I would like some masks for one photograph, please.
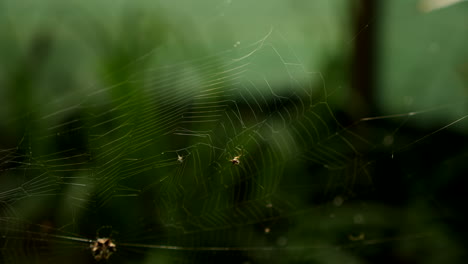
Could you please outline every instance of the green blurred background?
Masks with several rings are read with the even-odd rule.
[[[1,252],[4,263],[94,263],[87,244],[58,236],[94,239],[97,230],[110,224],[113,231],[98,236],[113,235],[118,251],[108,259],[112,263],[461,263],[466,259],[465,189],[468,152],[468,27],[468,2],[417,0],[373,1],[316,0],[272,1],[213,0],[191,1],[112,1],[0,0],[0,199],[3,219]],[[180,138],[163,133],[156,143],[146,143],[144,133],[166,127],[170,113],[158,112],[158,106],[175,97],[181,108],[205,89],[203,85],[225,69],[236,69],[233,60],[255,51],[247,59],[251,83],[228,88],[243,90],[232,97],[239,112],[252,127],[263,123],[248,114],[254,103],[242,97],[254,88],[260,93],[252,98],[267,97],[265,108],[272,109],[271,131],[264,143],[251,144],[242,124],[233,124],[227,133],[218,126],[192,125],[189,129],[210,131],[212,138],[209,147],[204,139]],[[288,127],[318,131],[316,140],[307,132],[296,146],[287,140]],[[167,157],[168,153],[185,158],[197,157],[181,170]],[[298,114],[286,122],[282,114],[305,103],[305,118]],[[143,165],[155,164],[151,171],[137,172],[141,165],[130,160],[131,156],[148,157]],[[242,170],[234,171],[228,160],[240,154]],[[67,136],[44,136],[58,125]],[[170,245],[184,247],[179,250],[156,249],[148,245]],[[226,126],[235,119],[229,110],[223,110]],[[151,89],[155,90],[155,107],[146,103]],[[118,133],[107,138],[94,137],[93,133],[102,135],[118,129]],[[112,176],[99,178],[100,169],[112,171]],[[123,143],[115,142],[130,134],[137,138]],[[55,166],[67,166],[67,170],[53,174]],[[299,92],[306,83],[314,92]],[[292,97],[290,101],[277,101],[281,96]],[[90,185],[85,190],[67,186]],[[232,195],[227,206],[219,204]],[[103,127],[97,126],[110,120],[116,120]],[[278,143],[273,147],[262,145],[269,142]],[[149,149],[132,148],[147,144]],[[220,99],[216,105],[230,104]],[[118,118],[131,116],[125,123]],[[161,152],[183,148],[180,152]],[[184,144],[197,147],[184,149]]]

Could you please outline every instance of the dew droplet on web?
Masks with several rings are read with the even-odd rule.
[[[334,198],[333,203],[334,205],[338,207],[342,205],[344,201],[344,199],[340,196],[338,196]]]
[[[388,146],[392,145],[394,141],[394,139],[393,135],[388,135],[384,137],[383,141],[383,145]]]
[[[354,214],[353,220],[355,224],[360,224],[364,223],[364,218],[362,214],[356,214],[355,216]]]

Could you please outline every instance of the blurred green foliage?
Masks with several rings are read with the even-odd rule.
[[[191,263],[196,262],[279,263],[456,263],[463,260],[466,229],[462,220],[464,201],[459,196],[464,193],[467,151],[467,53],[466,2],[428,13],[421,12],[420,1],[390,1],[379,3],[368,26],[356,30],[353,23],[365,1],[219,1],[113,1],[1,0],[0,5],[0,174],[3,234],[1,259],[8,262],[48,263],[64,259],[72,263],[93,261],[87,245],[81,247],[53,234],[94,239],[97,229],[107,225],[113,225],[117,245],[118,252],[109,259],[113,263]],[[189,125],[193,131],[209,131],[212,146],[202,137],[174,137],[169,132],[187,133],[191,131],[163,131],[180,116],[164,112],[165,107],[178,114],[177,109],[187,107],[181,116],[192,110],[188,106],[224,70],[242,68],[242,61],[232,61],[251,52],[247,60],[251,71],[241,75],[251,81],[244,87],[226,86],[226,90],[245,89],[229,101],[207,99],[203,106],[223,106],[224,119],[212,125]],[[360,57],[353,57],[354,45],[360,37],[373,31],[373,99],[377,108],[363,116],[355,116],[366,106],[360,105],[358,88],[351,85],[351,65],[359,66]],[[266,126],[253,115],[261,115],[254,102],[241,97],[256,90],[265,100]],[[186,249],[171,250],[157,249],[158,245],[180,246]],[[52,177],[43,177],[61,165],[65,169]],[[66,134],[44,135],[60,126]],[[7,200],[16,190],[27,198]],[[47,195],[29,196],[28,191],[41,193],[41,188],[48,189]],[[232,166],[228,161],[240,155],[240,166]],[[11,209],[19,220],[8,221]],[[243,115],[245,123],[236,123],[236,115]],[[184,149],[179,152],[157,153],[168,149]],[[146,163],[139,163],[132,157],[147,158]],[[299,89],[311,85],[310,94]],[[157,141],[151,143],[147,138],[157,135]],[[86,186],[86,192],[79,191],[78,184]],[[209,247],[233,250],[202,250]]]

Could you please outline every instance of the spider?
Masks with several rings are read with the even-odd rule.
[[[234,157],[233,159],[229,160],[233,165],[239,165],[240,163],[240,159],[243,154],[243,149],[241,149],[241,153],[239,155]]]
[[[114,242],[109,238],[97,238],[90,246],[92,254],[95,259],[95,260],[99,261],[103,259],[108,260],[111,255],[115,252],[116,252],[116,246]]]
[[[177,160],[179,163],[183,163],[184,159],[184,157],[179,155],[178,154]]]
[[[185,148],[185,152],[188,154],[184,155],[180,155],[177,150],[176,152],[177,156],[177,160],[179,163],[183,163],[188,156],[191,155],[191,152],[186,149]]]
[[[96,261],[104,260],[108,260],[111,255],[115,252],[116,252],[116,245],[111,237],[112,237],[112,230],[108,235],[104,235],[104,236],[100,234],[102,230],[103,229],[107,229],[112,228],[109,226],[104,226],[100,228],[99,228],[97,232],[96,233],[96,240],[92,241],[91,242],[90,247],[92,255]]]

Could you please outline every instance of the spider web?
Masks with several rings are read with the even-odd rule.
[[[369,154],[383,143],[370,137],[363,139],[358,130],[370,122],[390,118],[407,118],[419,114],[414,112],[396,116],[368,118],[346,127],[340,125],[328,100],[332,96],[321,73],[308,71],[280,36],[272,29],[265,37],[246,47],[235,47],[217,54],[168,66],[147,68],[128,75],[124,69],[109,76],[110,84],[94,85],[89,93],[69,95],[18,118],[26,126],[16,147],[1,150],[1,249],[3,263],[47,263],[73,260],[79,262],[92,260],[88,245],[97,237],[111,237],[116,240],[117,252],[111,258],[111,262],[162,261],[185,262],[226,260],[230,258],[234,261],[296,260],[300,261],[352,259],[344,249],[358,249],[371,245],[424,238],[429,234],[416,229],[405,234],[385,234],[362,224],[379,222],[372,216],[386,213],[374,205],[342,204],[359,193],[373,188],[371,172],[374,159]],[[150,53],[131,64],[143,64],[152,57]],[[403,125],[404,121],[391,129],[392,139]],[[326,230],[338,226],[341,231],[330,236]],[[403,147],[417,142],[417,137],[406,142]],[[268,68],[259,62],[270,61]],[[299,175],[304,171],[310,171],[307,176]],[[238,159],[240,164],[233,164],[232,159]]]

